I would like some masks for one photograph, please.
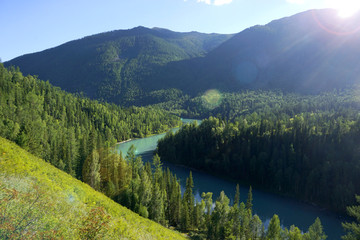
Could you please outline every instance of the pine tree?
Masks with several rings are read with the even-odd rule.
[[[125,158],[125,161],[129,164],[131,168],[132,178],[136,177],[136,175],[140,175],[140,169],[144,166],[142,166],[143,164],[141,158],[142,157],[137,157],[135,153],[136,151],[136,149],[134,145],[130,145],[132,146],[128,149],[127,154]]]
[[[129,183],[129,182],[131,178],[131,172],[124,158],[123,159],[121,152],[119,155],[119,162],[117,170],[118,179],[118,183],[117,184],[119,188],[119,191],[121,191],[125,189]]]
[[[231,208],[230,210],[229,217],[232,222],[232,226],[231,224],[232,230],[232,235],[236,237],[236,238],[240,236],[241,220],[239,202],[240,201],[236,199],[239,199],[239,189],[237,184],[237,188],[235,196],[234,204]]]
[[[360,239],[360,205],[356,205],[358,206],[353,206],[347,207],[347,211],[350,216],[356,219],[356,222],[348,223],[344,223],[342,224],[343,228],[347,231],[347,234],[341,238],[344,240],[351,240]],[[360,202],[360,196],[356,196],[356,199],[359,204]]]
[[[210,237],[216,239],[224,239],[225,237],[225,231],[226,223],[228,220],[228,216],[230,208],[229,205],[230,201],[228,197],[225,195],[224,191],[221,191],[220,195],[216,201],[214,210],[211,216],[212,228],[212,233],[210,233]]]
[[[325,240],[327,237],[323,231],[323,228],[321,222],[319,218],[316,218],[315,222],[310,226],[307,233],[305,233],[303,238],[306,240]]]
[[[293,225],[292,225],[289,230],[285,229],[285,233],[284,234],[287,239],[292,240],[302,240],[303,238],[303,234],[302,236],[301,230]]]
[[[169,214],[169,218],[170,224],[174,226],[178,226],[180,224],[181,208],[181,190],[180,185],[176,179],[176,177],[174,177],[172,181],[172,186],[170,194]]]
[[[240,195],[239,184],[237,184],[236,187],[236,191],[234,199],[234,206],[239,206],[240,200]]]
[[[163,198],[162,194],[160,190],[160,187],[158,183],[155,183],[153,187],[153,192],[149,212],[150,213],[149,215],[151,219],[159,223],[160,223],[164,224],[165,220],[164,207],[163,202]]]
[[[190,217],[189,218],[189,222],[188,229],[193,227],[193,223],[192,218],[194,210],[195,198],[194,200],[193,189],[194,185],[192,175],[192,173],[191,170],[189,176],[186,181],[186,186],[185,191],[183,197],[183,202],[187,203],[186,204],[186,208],[183,203],[183,211],[187,211],[186,216]]]
[[[252,200],[253,202],[252,191],[252,187],[250,186],[248,194],[248,196],[246,204],[246,209],[248,210],[252,210],[252,205],[253,207]]]
[[[154,155],[153,159],[154,175],[154,181],[160,184],[161,184],[163,172],[162,169],[162,164],[159,156],[157,154],[155,155]]]
[[[83,177],[83,181],[87,183],[93,188],[96,190],[100,190],[100,171],[99,154],[97,150],[93,150],[89,157],[85,160],[83,168],[83,174],[82,172]]]
[[[84,181],[82,176],[82,172],[84,164],[85,161],[88,156],[88,148],[87,139],[87,135],[83,135],[81,139],[80,137],[79,155],[79,159],[78,163],[76,167],[76,177]]]
[[[140,203],[142,206],[149,207],[151,199],[152,199],[152,190],[151,192],[152,186],[151,180],[150,178],[145,170],[142,170],[141,173],[140,178],[141,176],[141,181],[140,185],[139,190]]]
[[[251,211],[247,210],[244,203],[242,201],[240,204],[239,210],[241,222],[240,228],[240,232],[241,238],[248,239],[250,236],[250,227],[251,215]]]
[[[280,221],[278,215],[275,214],[271,219],[269,224],[267,232],[266,237],[267,240],[280,240],[281,238],[281,230]]]
[[[261,219],[256,215],[254,215],[251,220],[250,223],[250,239],[260,239],[262,234],[263,226]]]
[[[183,231],[187,231],[190,230],[190,217],[188,208],[188,204],[186,200],[183,198],[181,210],[181,228]]]

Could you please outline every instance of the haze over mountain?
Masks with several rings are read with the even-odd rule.
[[[207,82],[216,83],[216,79],[222,79],[227,89],[246,87],[277,88],[283,89],[288,91],[315,92],[340,88],[356,83],[359,74],[360,58],[359,36],[360,20],[359,15],[348,19],[340,19],[335,10],[311,10],[286,18],[273,21],[264,26],[255,26],[240,33],[213,51],[209,53],[204,64],[213,66],[210,73],[205,77]]]
[[[359,15],[344,19],[339,18],[335,10],[312,10],[271,22],[267,25],[251,27],[235,35],[205,34],[195,32],[179,33],[157,28],[151,29],[140,27],[129,30],[115,31],[96,35],[73,41],[42,52],[22,56],[5,63],[6,66],[13,65],[18,66],[26,74],[36,74],[43,79],[47,79],[53,84],[73,92],[83,92],[90,97],[120,103],[130,103],[154,90],[176,88],[187,94],[196,95],[206,90],[215,88],[224,91],[235,91],[247,88],[262,88],[269,89],[278,88],[288,91],[311,93],[347,87],[357,83],[360,69]]]

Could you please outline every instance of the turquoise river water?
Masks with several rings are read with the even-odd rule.
[[[289,228],[293,224],[302,230],[307,231],[308,227],[315,221],[316,217],[319,217],[329,240],[339,240],[344,233],[340,223],[345,220],[332,212],[315,207],[290,198],[284,197],[258,190],[253,188],[253,212],[259,216],[266,225],[274,214],[279,215],[282,226]],[[214,192],[213,199],[214,202],[223,189],[227,196],[232,199],[235,193],[236,183],[229,181],[189,168],[165,162],[163,162],[163,167],[168,168],[179,177],[183,189],[186,179],[189,175],[189,172],[192,171],[194,182],[194,192],[198,201],[202,192]],[[156,149],[158,140],[166,135],[165,133],[145,138],[132,140],[127,142],[121,143],[116,146],[116,150],[125,154],[132,144],[136,147],[136,154],[142,157],[144,162],[152,160],[154,150]],[[249,186],[242,185],[240,188],[241,201],[246,201]],[[191,119],[182,119],[184,123],[195,121]],[[177,132],[178,127],[171,130]]]

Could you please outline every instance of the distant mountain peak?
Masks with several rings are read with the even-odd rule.
[[[265,25],[254,26],[234,35],[197,33],[196,31],[181,33],[158,27],[150,28],[140,26],[127,30],[119,30],[98,34],[64,44],[60,46],[37,53],[25,55],[5,63],[6,66],[13,65],[19,66],[25,74],[34,74],[43,79],[48,79],[53,84],[73,92],[81,91],[93,98],[98,98],[118,103],[131,103],[149,91],[173,88],[179,89],[185,93],[196,95],[200,92],[215,88],[224,91],[235,91],[247,88],[279,88],[287,91],[314,92],[347,87],[357,83],[360,72],[360,13],[348,19],[340,19],[335,9],[314,9],[272,21]]]

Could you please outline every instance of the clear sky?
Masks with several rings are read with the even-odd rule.
[[[266,24],[272,20],[277,19],[310,9],[333,7],[338,2],[349,2],[353,4],[359,0],[231,0],[95,0],[0,0],[0,57],[3,62],[24,54],[44,50],[72,40],[97,33],[120,29],[129,29],[137,26],[154,27],[159,27],[181,32],[196,31],[207,33],[236,33],[256,24]]]

